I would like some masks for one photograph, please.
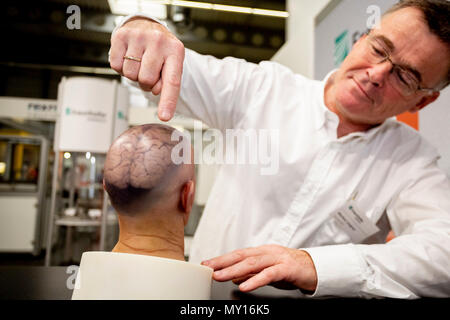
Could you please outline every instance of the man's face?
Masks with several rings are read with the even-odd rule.
[[[377,64],[368,61],[368,36],[363,36],[356,44],[335,75],[332,86],[326,90],[326,94],[331,93],[331,99],[326,99],[327,105],[341,117],[353,123],[366,124],[378,124],[391,117],[407,111],[417,111],[436,99],[439,93],[427,93],[419,91],[407,96],[391,84],[391,76],[392,64],[388,61]],[[450,58],[447,47],[436,36],[431,33],[423,20],[421,12],[414,8],[405,8],[388,15],[382,19],[380,27],[372,30],[371,36],[382,42],[384,46],[389,48],[389,43],[383,43],[385,40],[395,47],[388,51],[393,63],[415,69],[419,75],[421,87],[434,88],[445,78]],[[327,102],[331,100],[331,105]]]

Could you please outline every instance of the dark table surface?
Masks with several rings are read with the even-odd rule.
[[[68,288],[74,278],[74,272],[64,266],[53,267],[33,266],[0,266],[0,300],[70,300],[72,295],[72,290]],[[239,291],[236,285],[231,282],[220,283],[213,280],[211,295],[211,300],[247,300],[264,299],[268,298],[274,300],[286,301],[300,298],[300,295],[294,290],[282,290],[276,289],[270,286],[263,287],[249,293],[243,293]],[[435,304],[437,300],[440,305],[450,306],[450,299],[418,299],[420,300],[413,300],[414,305],[432,302]],[[365,303],[369,300],[371,304],[376,304],[376,299],[371,300],[355,299],[334,299],[345,304],[350,300],[360,303]],[[389,300],[396,304],[404,304],[406,300],[384,299],[382,300]],[[314,301],[310,299],[301,299],[305,301]],[[333,299],[329,299],[321,301],[328,301]]]
[[[0,266],[0,299],[27,300],[31,299],[48,300],[70,300],[72,295],[72,290],[68,288],[73,284],[74,274],[68,267],[62,266],[54,267],[32,266]],[[298,296],[292,291],[279,290],[271,287],[262,288],[249,293],[243,293],[239,291],[236,285],[231,282],[221,283],[213,281],[211,295],[211,299],[216,300],[235,300],[262,298],[279,298],[294,297]]]
[[[398,314],[403,318],[407,318],[432,310],[435,315],[446,315],[450,304],[450,299],[430,299],[408,300],[382,299],[346,299],[342,298],[321,300],[313,299],[299,299],[300,295],[295,294],[296,290],[280,290],[267,286],[248,293],[241,293],[232,282],[221,283],[213,281],[211,293],[211,301],[194,301],[188,300],[172,301],[70,301],[73,291],[68,289],[67,282],[71,283],[74,273],[67,273],[67,267],[3,266],[0,270],[0,304],[3,314],[11,314],[18,316],[24,313],[34,317],[38,314],[55,315],[59,318],[69,316],[76,318],[84,318],[88,315],[97,315],[103,319],[107,317],[116,318],[123,313],[122,318],[129,318],[131,310],[135,314],[149,314],[150,310],[153,314],[162,315],[164,319],[229,319],[288,319],[301,318],[300,315],[315,315],[314,320],[327,316],[332,312],[334,317],[357,318],[362,316],[355,310],[367,310],[371,317],[383,319],[388,316],[394,317]],[[191,313],[187,315],[185,310],[193,310],[215,309],[209,315]],[[267,313],[253,314],[260,309]]]

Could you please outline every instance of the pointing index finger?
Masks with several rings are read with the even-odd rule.
[[[162,72],[162,82],[161,97],[158,108],[158,115],[161,121],[169,121],[173,117],[176,107],[181,85],[181,81],[183,64],[183,56],[171,55],[165,60]]]

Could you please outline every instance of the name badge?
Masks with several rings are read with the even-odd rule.
[[[359,243],[374,234],[381,230],[359,210],[354,200],[350,200],[340,209],[334,214],[334,218],[335,218],[339,227],[350,236],[352,243]]]

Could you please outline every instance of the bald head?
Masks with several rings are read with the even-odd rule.
[[[171,159],[172,150],[179,141],[171,141],[172,133],[177,129],[161,124],[146,124],[129,129],[117,138],[111,146],[107,154],[104,169],[104,186],[110,197],[112,204],[119,213],[128,214],[138,214],[147,210],[161,201],[165,201],[171,191],[175,192],[190,179],[194,178],[194,166],[182,164],[176,165]]]

